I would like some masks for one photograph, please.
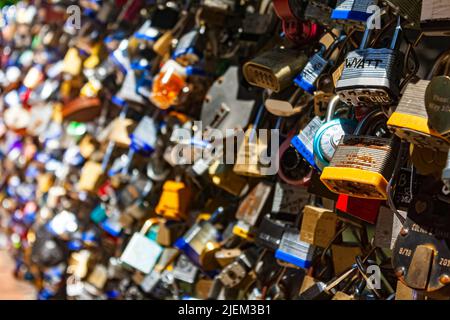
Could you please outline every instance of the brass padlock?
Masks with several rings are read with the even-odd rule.
[[[306,205],[303,211],[303,218],[300,233],[300,240],[319,247],[326,248],[334,238],[336,233],[338,218],[336,214],[329,210],[309,205]]]
[[[215,185],[224,190],[230,193],[235,196],[240,196],[246,192],[247,192],[248,188],[247,180],[233,172],[232,167],[222,163],[218,159],[211,164],[208,170],[211,180]]]
[[[336,274],[340,274],[345,271],[349,268],[354,264],[356,260],[356,256],[361,256],[362,254],[361,248],[358,246],[346,244],[344,245],[332,244],[331,248],[334,271]]]
[[[80,178],[76,187],[80,190],[95,193],[100,186],[101,183],[104,176],[104,172],[100,163],[92,161],[87,161],[81,170]]]

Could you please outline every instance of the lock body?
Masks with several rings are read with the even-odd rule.
[[[369,48],[352,51],[348,54],[345,60],[344,69],[336,85],[336,92],[344,103],[355,106],[389,106],[395,104],[398,100],[400,94],[399,88],[403,65],[403,56],[399,51],[385,48],[378,49]]]
[[[343,138],[338,146],[329,166],[324,169],[321,176],[321,180],[331,191],[342,194],[346,194],[353,197],[358,197],[370,199],[378,199],[383,200],[387,199],[386,188],[393,170],[394,162],[396,151],[399,145],[398,140],[372,137],[356,136],[348,135]]]
[[[172,181],[169,180],[164,183],[163,190],[158,204],[155,209],[156,213],[163,216],[168,219],[177,220],[185,219],[187,216],[187,212],[191,193],[189,188],[182,182]]]
[[[402,139],[407,141],[420,147],[446,152],[450,142],[433,129],[428,126],[428,117],[425,106],[425,92],[430,82],[426,80],[420,80],[416,83],[409,83],[395,111],[390,117],[387,123],[389,129]]]

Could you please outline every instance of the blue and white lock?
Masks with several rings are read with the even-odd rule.
[[[369,8],[377,4],[378,0],[338,0],[336,7],[332,12],[331,17],[332,19],[341,20],[349,20],[365,22],[373,13]]]

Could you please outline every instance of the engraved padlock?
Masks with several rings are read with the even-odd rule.
[[[342,101],[349,105],[366,107],[379,106],[389,106],[394,104],[398,101],[400,94],[400,82],[403,70],[403,55],[399,50],[401,31],[400,17],[398,18],[397,23],[391,43],[389,48],[367,48],[368,43],[373,29],[371,25],[373,19],[377,18],[377,12],[368,19],[365,32],[362,40],[359,49],[351,52],[346,56],[343,70],[341,76],[336,85],[336,92],[340,97]]]
[[[387,200],[387,186],[392,174],[399,144],[399,138],[386,138],[371,136],[370,126],[379,126],[376,122],[384,124],[386,117],[382,111],[371,111],[359,124],[355,131],[354,135],[348,135],[344,136],[337,147],[329,166],[324,169],[321,176],[322,182],[332,191],[341,194],[346,194],[353,197]]]

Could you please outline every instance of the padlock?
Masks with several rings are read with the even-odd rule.
[[[272,185],[267,182],[260,182],[254,187],[240,204],[236,212],[236,219],[240,220],[246,223],[252,227],[256,226],[260,220],[261,216],[264,212],[266,208],[270,205],[270,201],[269,201],[272,190]]]
[[[275,48],[275,49],[263,53],[252,60],[244,64],[243,69],[244,76],[248,83],[252,85],[277,92],[279,92],[291,85],[294,78],[305,66],[307,62],[307,58],[305,54],[292,49]]]
[[[450,210],[449,204],[443,197],[442,190],[442,183],[434,182],[433,179],[428,179],[422,186],[419,193],[413,200],[408,210],[406,220],[401,229],[398,236],[394,247],[392,264],[397,277],[405,284],[410,287],[431,296],[445,296],[448,292],[447,272],[449,256],[448,239],[450,234],[448,230],[447,215],[441,214]]]
[[[288,227],[288,223],[292,224],[293,221],[286,222],[285,220],[278,219],[277,214],[272,215],[266,214],[262,219],[257,229],[256,234],[255,243],[259,246],[272,251],[275,251],[279,248],[283,234]]]
[[[420,27],[426,35],[435,36],[446,36],[450,35],[450,29],[448,25],[448,22],[450,18],[450,5],[441,1],[429,0],[422,0],[421,14],[420,19]]]
[[[259,157],[261,153],[265,146],[263,141],[258,138],[257,131],[258,126],[262,120],[265,106],[261,105],[258,110],[256,117],[253,124],[246,130],[245,135],[239,146],[235,164],[234,165],[233,170],[236,174],[248,176],[253,177],[258,177],[262,175],[260,161]]]
[[[121,261],[127,265],[140,271],[146,274],[150,272],[156,263],[159,256],[163,250],[154,240],[152,240],[145,236],[153,224],[157,223],[157,219],[149,219],[144,224],[140,232],[134,233],[124,250],[120,258]]]
[[[323,29],[320,25],[308,20],[304,21],[301,19],[302,15],[301,9],[302,9],[300,4],[286,0],[275,0],[273,4],[275,12],[282,21],[282,26],[285,37],[297,45],[301,46],[309,42],[313,42],[322,33]]]
[[[381,200],[357,198],[342,194],[341,193],[338,197],[336,204],[336,211],[339,216],[343,216],[345,218],[349,218],[353,217],[362,220],[371,224],[375,224],[377,220],[378,215],[381,204]]]
[[[405,20],[405,26],[411,28],[415,29],[419,29],[425,30],[420,24],[421,17],[422,7],[426,1],[420,0],[407,1],[403,0],[383,0],[382,2],[393,10],[393,14],[398,15]]]
[[[333,261],[334,273],[338,274],[342,273],[354,264],[356,260],[355,259],[356,257],[361,255],[361,247],[351,244],[346,244],[340,245],[336,244],[332,244],[331,249]]]
[[[289,214],[296,215],[303,210],[303,208],[308,201],[310,197],[309,193],[304,188],[300,188],[285,183],[277,182],[275,186],[271,209],[271,212],[285,214]]]
[[[300,232],[300,240],[318,247],[325,248],[331,243],[335,236],[337,230],[338,218],[336,214],[329,210],[309,205],[304,207],[301,227]]]
[[[81,190],[94,193],[99,188],[102,181],[103,175],[103,170],[101,164],[93,161],[87,161],[81,170],[80,178],[78,182],[77,187],[80,191]]]
[[[428,121],[429,127],[435,130],[443,137],[448,140],[450,139],[450,109],[448,106],[449,97],[446,91],[450,84],[450,76],[437,76],[431,80],[425,92],[425,105],[428,116]]]
[[[249,248],[242,253],[235,261],[229,264],[221,270],[217,278],[226,288],[238,288],[245,287],[246,281],[249,277],[249,273],[253,268],[257,260],[257,250],[254,248]]]
[[[75,77],[81,74],[82,66],[83,61],[78,51],[75,47],[71,47],[73,48],[68,49],[64,58],[63,63],[63,72]]]
[[[255,103],[252,94],[239,85],[239,68],[236,66],[230,66],[223,75],[216,80],[209,89],[206,95],[202,106],[200,118],[202,125],[204,126],[203,139],[210,140],[209,131],[212,129],[220,130],[223,136],[227,138],[234,133],[235,129],[243,129],[248,125],[253,108]]]
[[[94,268],[89,275],[86,281],[98,289],[101,290],[103,289],[107,281],[107,268],[103,265],[99,264],[96,264]]]
[[[182,236],[183,232],[185,231],[185,227],[184,223],[177,221],[171,220],[161,221],[159,228],[157,237],[157,241],[160,245],[168,247],[172,246],[175,241]]]
[[[400,82],[403,70],[403,54],[398,50],[401,40],[401,20],[399,16],[397,20],[397,25],[389,48],[384,48],[376,49],[367,47],[372,31],[371,22],[378,16],[376,12],[368,20],[365,32],[362,40],[359,49],[351,52],[345,57],[345,64],[341,76],[336,85],[336,92],[340,97],[342,101],[349,105],[366,107],[383,106],[390,106],[394,104],[398,101],[400,94]]]
[[[294,80],[295,84],[310,94],[314,94],[317,89],[317,82],[319,78],[333,62],[331,59],[331,56],[342,41],[346,39],[346,35],[335,34],[330,32],[321,38],[325,40],[320,42],[320,47],[319,51],[312,56],[308,62],[305,67],[300,73]],[[336,38],[331,44],[327,45],[325,38],[329,37],[329,34]]]
[[[208,261],[204,260],[205,253],[211,249],[216,252],[218,247],[213,244],[218,242],[220,237],[220,233],[214,225],[224,212],[224,208],[219,207],[211,216],[208,220],[202,220],[195,224],[180,238],[175,242],[174,246],[184,252],[196,265],[201,267],[204,271],[211,271],[217,268],[218,264],[214,258]],[[211,252],[212,257],[215,253]]]
[[[144,116],[138,124],[134,131],[130,136],[131,141],[127,157],[127,161],[121,172],[123,174],[127,174],[128,170],[133,158],[134,154],[138,152],[143,155],[150,155],[155,149],[158,128],[154,118]]]
[[[314,158],[314,162],[317,167],[322,170],[327,166],[328,166],[335,152],[337,145],[343,136],[353,133],[356,128],[356,121],[352,119],[341,118],[333,119],[335,113],[338,105],[340,104],[339,96],[336,95],[331,99],[327,109],[327,112],[324,125],[323,123],[315,134],[313,144]]]
[[[294,228],[288,228],[283,233],[279,247],[275,252],[275,258],[280,260],[289,265],[293,265],[300,268],[309,268],[315,251],[315,247],[314,246],[300,240],[300,236],[298,230]]]
[[[381,205],[377,219],[375,230],[374,241],[374,245],[378,247],[392,250],[394,246],[396,240],[402,227],[402,220],[399,219],[398,215],[394,213],[391,209]],[[398,211],[401,219],[406,219],[406,211]]]
[[[410,83],[408,84],[396,110],[390,117],[387,123],[390,130],[394,131],[396,135],[405,140],[420,147],[432,149],[433,150],[446,152],[450,142],[428,126],[428,117],[425,106],[425,95],[426,89],[430,82],[426,80],[420,80],[416,83]]]
[[[356,21],[365,22],[370,17],[372,13],[370,9],[371,6],[377,5],[378,0],[365,0],[361,1],[351,0],[338,0],[335,8],[332,12],[331,17],[332,19],[341,20],[352,20]]]
[[[324,169],[321,176],[322,182],[332,191],[338,193],[361,198],[387,200],[387,194],[386,189],[394,168],[394,157],[400,145],[397,138],[384,138],[372,136],[370,132],[367,132],[370,126],[375,126],[374,122],[383,122],[387,119],[381,111],[374,111],[370,113],[360,122],[353,135],[347,135],[342,138],[334,154],[329,166]]]
[[[150,99],[157,107],[164,110],[177,103],[178,97],[181,91],[186,85],[187,72],[185,67],[182,66],[173,60],[168,60],[160,70],[160,72],[154,77],[153,82],[152,91]]]
[[[168,219],[177,220],[182,220],[186,219],[188,207],[189,207],[191,191],[189,187],[184,184],[183,182],[179,182],[171,180],[167,180],[164,184],[162,193],[158,204],[155,209],[156,213],[163,216]]]
[[[208,170],[209,175],[213,184],[235,196],[240,196],[244,194],[248,191],[248,184],[245,178],[240,176],[233,172],[232,167],[225,164],[220,163],[220,161],[216,160],[211,165]]]
[[[314,136],[319,129],[321,127],[322,123],[321,119],[317,116],[315,116],[300,132],[298,135],[294,136],[291,140],[292,145],[308,163],[312,168],[317,168],[314,158],[313,147]]]
[[[185,282],[191,284],[193,284],[195,281],[199,271],[199,269],[186,255],[182,254],[181,254],[175,264],[174,268],[172,272],[174,278]]]

